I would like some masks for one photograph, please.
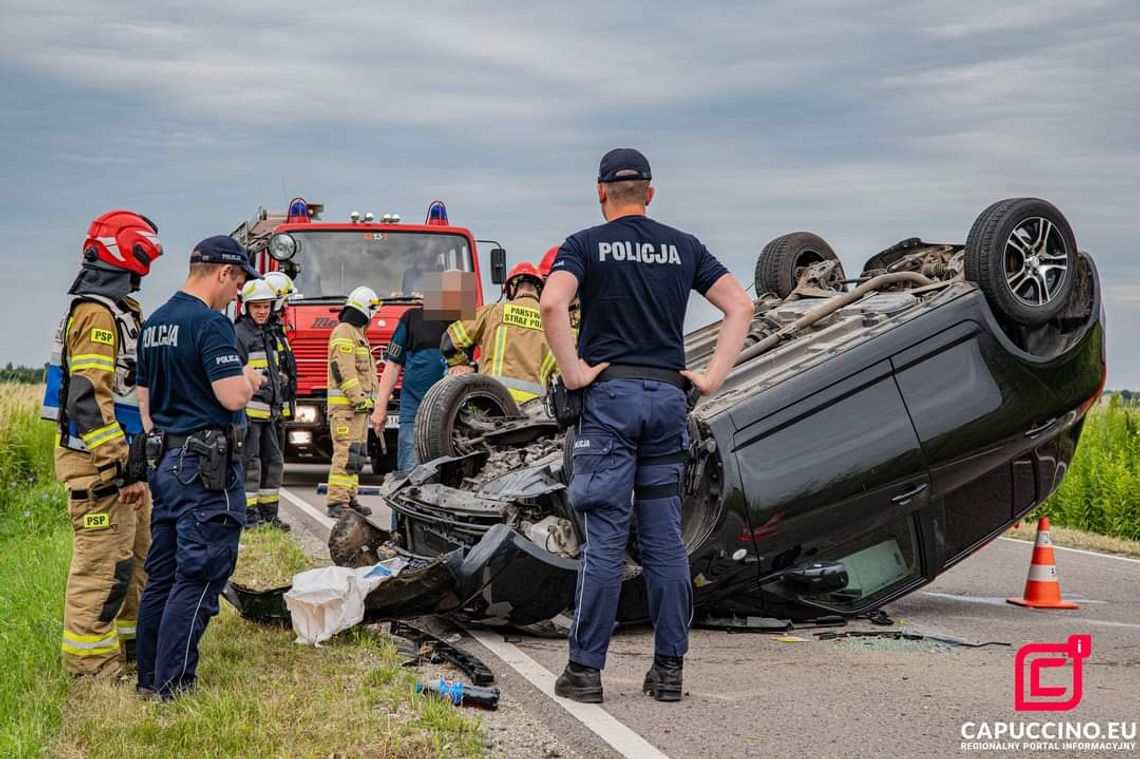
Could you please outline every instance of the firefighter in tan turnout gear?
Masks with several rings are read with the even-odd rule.
[[[348,297],[339,317],[341,323],[331,332],[328,347],[327,399],[330,430],[334,449],[328,480],[327,512],[330,517],[339,518],[350,508],[365,516],[371,514],[371,510],[357,502],[359,475],[367,459],[367,433],[370,414],[374,408],[377,384],[376,365],[367,336],[367,328],[381,304],[375,292],[367,287],[357,287]]]
[[[125,658],[132,658],[138,603],[145,577],[143,565],[150,542],[150,502],[142,456],[128,456],[133,439],[141,440],[142,425],[135,388],[136,346],[142,320],[138,304],[128,296],[162,253],[155,225],[139,214],[123,209],[102,214],[91,224],[83,248],[83,267],[69,291],[70,300],[56,335],[44,399],[44,417],[57,422],[60,434],[55,454],[56,475],[68,491],[68,509],[73,528],[73,550],[66,592],[62,645],[63,664],[68,673],[116,676]]]
[[[476,346],[480,352],[480,372],[496,378],[506,386],[514,398],[520,403],[545,395],[546,381],[557,365],[543,334],[539,302],[543,281],[538,269],[528,262],[521,262],[511,270],[502,288],[508,302],[488,304],[479,309],[474,319],[457,321],[451,324],[441,341],[441,351],[450,368],[449,373],[456,374],[471,371],[469,362]]]

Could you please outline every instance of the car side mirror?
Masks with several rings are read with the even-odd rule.
[[[496,247],[490,251],[491,271],[491,279],[493,284],[497,285],[501,285],[505,282],[507,270],[506,259],[506,250],[500,247]]]
[[[774,577],[768,579],[782,582],[798,594],[811,596],[831,593],[845,588],[848,583],[848,572],[843,562],[811,562],[796,564],[780,572]]]

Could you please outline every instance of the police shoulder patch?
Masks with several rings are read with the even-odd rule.
[[[92,328],[90,335],[90,341],[94,343],[113,346],[115,341],[115,336],[113,331],[99,328]]]

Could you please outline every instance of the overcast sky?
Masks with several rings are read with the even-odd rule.
[[[157,221],[166,252],[145,283],[142,301],[152,311],[180,285],[190,247],[204,236],[228,232],[262,205],[277,209],[296,193],[326,204],[326,221],[369,210],[419,222],[431,198],[445,199],[453,222],[506,244],[510,261],[532,259],[576,229],[600,222],[593,186],[600,154],[617,145],[636,145],[649,156],[656,180],[653,216],[699,235],[744,283],[751,282],[756,253],[769,238],[801,228],[818,232],[832,243],[851,272],[874,252],[906,236],[962,242],[977,213],[995,199],[1029,194],[1050,199],[1068,215],[1081,247],[1095,254],[1105,291],[1109,323],[1109,386],[1140,388],[1140,355],[1132,335],[1140,324],[1140,265],[1135,252],[1140,230],[1140,4],[1134,0],[995,2],[574,2],[543,10],[534,3],[419,3],[199,2],[167,9],[154,2],[0,2],[0,217],[5,243],[0,249],[0,362],[43,363],[89,220],[114,206],[137,209]],[[691,322],[709,317],[694,300]]]

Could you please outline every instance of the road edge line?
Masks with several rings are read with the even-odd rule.
[[[1052,549],[1066,551],[1097,557],[1113,559],[1140,564],[1140,559],[1095,551],[1069,547],[1053,544]],[[1035,541],[999,536],[998,539],[1033,546]]]
[[[292,492],[287,488],[281,487],[279,491],[279,496],[286,501],[290,512],[289,516],[299,519],[305,527],[326,541],[336,521],[323,514],[317,509]]]
[[[670,759],[667,755],[635,731],[597,705],[583,704],[553,695],[555,676],[517,646],[498,639],[495,635],[482,630],[466,629],[467,633],[552,701],[622,756],[651,759]],[[335,521],[321,513],[314,507],[285,488],[280,488],[280,495],[295,512],[294,516],[306,523],[306,527],[321,537],[327,537]]]
[[[621,755],[638,759],[669,759],[666,755],[646,739],[599,706],[579,703],[553,694],[555,676],[518,647],[500,639],[492,632],[467,628],[467,632],[484,647],[510,667]]]

